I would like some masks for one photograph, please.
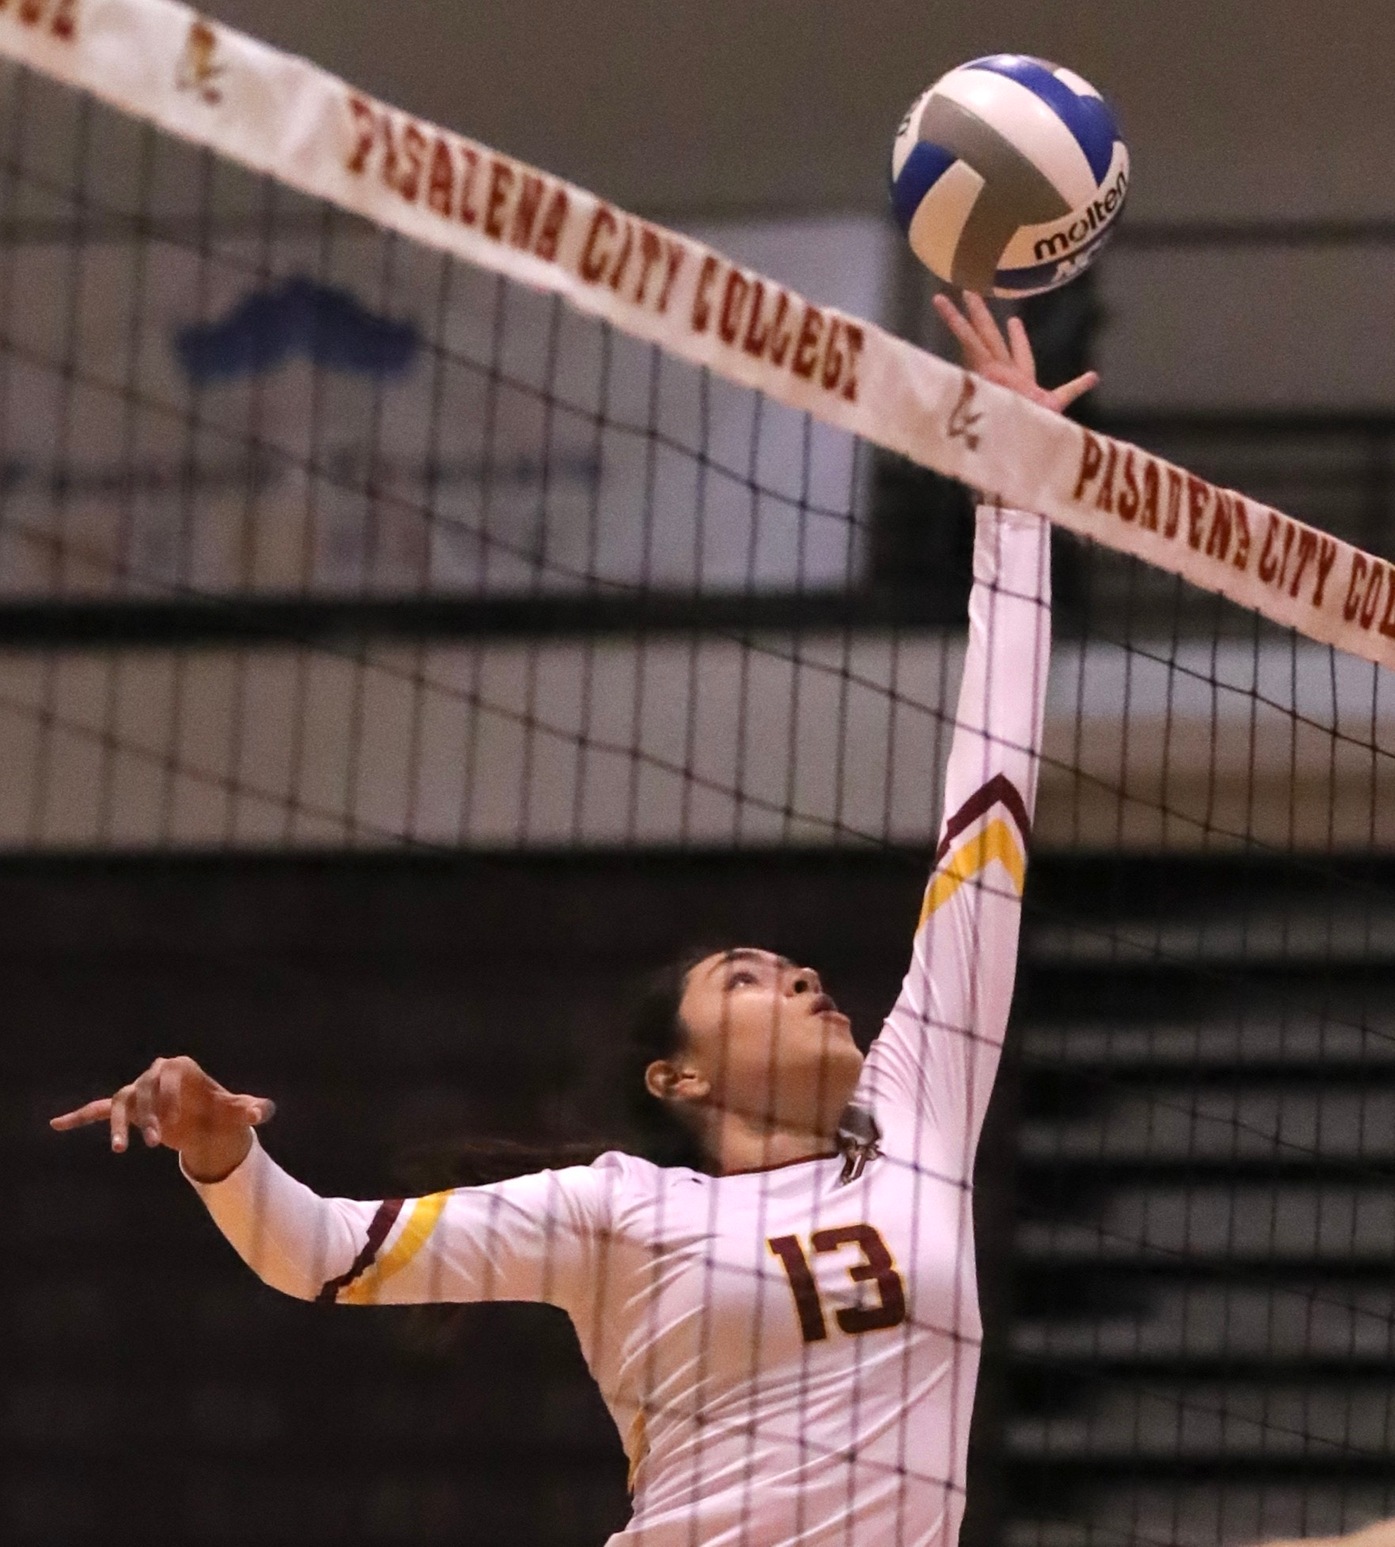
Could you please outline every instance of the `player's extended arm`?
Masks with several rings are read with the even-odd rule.
[[[917,924],[911,961],[901,992],[869,1060],[879,1094],[924,1113],[948,1150],[947,1160],[968,1172],[993,1082],[1013,993],[1024,881],[1034,804],[1050,646],[1049,535],[1045,521],[1025,513],[982,507],[977,517],[969,639],[945,784],[944,813],[936,859]]]
[[[270,1286],[301,1299],[357,1304],[534,1300],[574,1308],[584,1299],[595,1269],[593,1257],[602,1234],[603,1180],[591,1167],[524,1176],[489,1187],[455,1190],[421,1198],[362,1201],[321,1197],[280,1168],[255,1140],[254,1130],[274,1114],[271,1101],[226,1091],[190,1058],[158,1059],[142,1076],[113,1095],[52,1120],[57,1131],[109,1122],[113,1150],[125,1151],[133,1128],[148,1145],[173,1148],[217,1225],[246,1263]]]
[[[917,926],[911,963],[899,998],[868,1060],[872,1090],[926,1115],[950,1166],[968,1175],[996,1069],[1014,985],[1023,886],[1034,807],[1050,649],[1050,553],[1048,524],[1036,515],[984,506],[977,515],[968,645],[946,778],[944,813],[935,864]],[[1093,373],[1050,393],[1037,385],[1031,351],[1019,319],[1011,319],[1006,339],[979,297],[965,296],[966,316],[944,297],[936,297],[941,316],[960,341],[967,366],[1058,411],[1094,385]]]

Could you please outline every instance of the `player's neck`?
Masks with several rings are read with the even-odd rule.
[[[740,1114],[719,1112],[712,1114],[708,1130],[704,1137],[704,1147],[716,1160],[719,1174],[765,1169],[837,1154],[835,1135],[822,1135],[805,1130],[758,1123]]]

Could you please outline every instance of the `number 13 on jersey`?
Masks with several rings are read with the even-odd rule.
[[[862,1258],[847,1269],[853,1283],[875,1282],[879,1294],[876,1304],[838,1309],[834,1317],[842,1332],[856,1334],[893,1327],[905,1320],[906,1306],[903,1282],[890,1253],[878,1231],[866,1223],[816,1231],[809,1240],[814,1254],[830,1253],[851,1245],[859,1248]],[[798,1236],[791,1235],[768,1239],[768,1248],[781,1262],[789,1282],[804,1341],[810,1343],[828,1338],[828,1327],[818,1286],[806,1252]]]

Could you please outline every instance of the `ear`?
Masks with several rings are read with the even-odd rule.
[[[700,1103],[707,1098],[711,1090],[711,1082],[690,1066],[679,1066],[668,1060],[660,1059],[649,1064],[645,1072],[645,1085],[650,1094],[663,1101]]]

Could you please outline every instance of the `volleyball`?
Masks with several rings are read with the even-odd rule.
[[[1130,159],[1112,110],[1092,86],[1072,71],[1029,56],[1001,54],[968,62],[945,75],[914,102],[895,135],[891,169],[891,196],[896,215],[917,257],[942,281],[985,295],[1022,297],[1055,289],[1081,274],[1099,254],[1119,219],[1129,186]]]

